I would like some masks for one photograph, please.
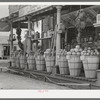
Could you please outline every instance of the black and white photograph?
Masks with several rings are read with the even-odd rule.
[[[60,4],[37,4],[32,3],[28,4],[19,4],[15,3],[17,4],[12,4],[0,5],[0,90],[38,90],[39,93],[48,93],[48,90],[100,90],[100,5],[89,5],[89,3],[85,5],[79,4]]]

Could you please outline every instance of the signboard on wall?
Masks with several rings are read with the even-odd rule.
[[[52,6],[50,5],[30,5],[28,6],[27,6],[19,10],[19,17],[21,17],[27,15],[31,13],[33,13],[46,8]]]
[[[15,13],[18,12],[18,11],[28,5],[9,5],[9,14]]]

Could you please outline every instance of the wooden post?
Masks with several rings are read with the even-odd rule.
[[[28,26],[29,36],[31,36],[31,19],[30,21],[31,17],[29,15],[28,17]]]
[[[32,49],[32,48],[31,35],[31,18],[32,17],[28,16],[28,30],[29,34],[28,39],[28,45],[29,49],[28,47],[28,52],[29,54]]]
[[[80,46],[81,43],[81,29],[80,28],[76,29],[78,30],[77,41]]]
[[[57,64],[57,53],[61,48],[61,34],[59,33],[57,33],[56,42],[56,66]],[[62,6],[56,6],[57,10],[57,22],[58,32],[60,28],[61,18],[61,10]]]
[[[11,34],[10,47],[10,56],[13,49],[13,25],[12,27],[13,22],[10,22],[11,28],[10,34]]]
[[[65,35],[65,48],[67,51],[67,33],[68,35],[67,31],[68,31],[66,28]]]
[[[38,49],[38,39],[36,42],[36,52]]]

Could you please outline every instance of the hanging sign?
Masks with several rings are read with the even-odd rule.
[[[97,14],[97,23],[100,23],[100,14]]]
[[[52,5],[32,5],[24,7],[23,8],[19,10],[19,17],[21,17],[27,15],[31,13],[33,13],[43,9],[51,6]]]
[[[100,14],[97,14],[96,19],[96,23],[93,24],[95,28],[96,27],[100,27]]]

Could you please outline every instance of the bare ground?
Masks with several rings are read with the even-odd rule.
[[[30,78],[18,75],[10,73],[4,72],[0,72],[0,89],[33,89],[31,90],[38,89],[58,89],[62,90],[63,88],[63,90],[70,89],[68,87],[60,86],[50,83],[49,83],[42,81],[37,80]]]

